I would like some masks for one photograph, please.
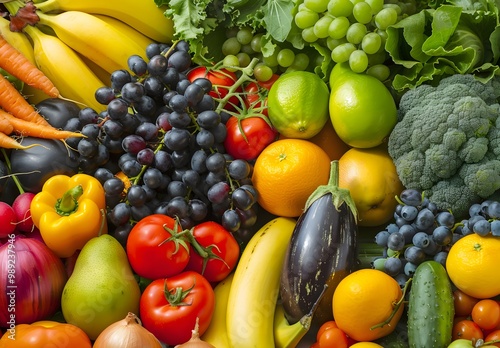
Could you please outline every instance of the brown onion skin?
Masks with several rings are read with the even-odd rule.
[[[62,260],[58,257],[41,241],[19,234],[10,236],[0,248],[0,327],[8,328],[13,324],[30,324],[36,321],[47,319],[59,309],[62,292],[67,279],[67,275]]]

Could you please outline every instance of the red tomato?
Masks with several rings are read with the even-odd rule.
[[[348,338],[346,334],[342,330],[337,327],[331,327],[323,331],[322,335],[318,339],[319,348],[329,348],[333,347],[340,348],[348,348]]]
[[[327,321],[321,325],[317,332],[316,339],[318,342],[319,340],[319,339],[327,329],[334,328],[338,328],[337,324],[332,320],[328,321]]]
[[[264,106],[267,106],[267,94],[269,90],[274,83],[279,77],[278,73],[273,75],[268,81],[251,82],[246,85],[245,89],[245,94],[244,101],[247,108],[260,108],[262,105],[262,101],[264,102]],[[262,110],[263,114],[267,116],[267,107]]]
[[[457,322],[454,324],[452,332],[452,340],[461,339],[465,339],[469,340],[476,339],[483,339],[484,335],[480,327],[476,323],[471,320],[466,319]]]
[[[181,235],[176,236],[182,229],[173,218],[162,214],[153,214],[142,219],[133,227],[129,234],[126,245],[127,255],[131,266],[136,273],[140,276],[151,280],[163,278],[175,275],[183,271],[189,261],[189,243],[186,237]]]
[[[226,278],[235,267],[239,258],[240,252],[240,248],[238,243],[234,236],[221,225],[213,221],[208,221],[196,225],[192,230],[192,234],[195,240],[199,244],[200,250],[193,242],[190,246],[190,258],[185,270],[189,270],[197,272],[203,275],[210,282],[217,282]],[[206,253],[203,257],[200,253]]]
[[[495,346],[500,347],[500,329],[498,329],[491,332],[486,336],[484,340],[486,344]],[[489,343],[489,344],[487,343],[492,341],[499,341],[499,343]]]
[[[149,284],[141,295],[140,304],[140,316],[143,326],[152,333],[161,341],[169,346],[173,346],[187,342],[190,338],[196,323],[196,318],[199,317],[199,333],[201,337],[211,322],[215,306],[215,295],[212,287],[205,277],[196,272],[186,271],[168,278],[155,280]]]
[[[474,306],[479,300],[478,299],[466,294],[457,288],[453,293],[454,300],[455,316],[469,316],[471,313]]]
[[[214,98],[221,99],[225,97],[228,93],[230,87],[234,85],[237,80],[236,74],[225,69],[217,70],[209,70],[203,66],[198,66],[187,73],[188,80],[192,82],[198,78],[207,78],[212,84],[212,91],[208,93]],[[223,107],[228,110],[234,110],[234,105],[239,105],[239,100],[237,96],[233,96],[229,98],[229,102]],[[241,92],[241,88],[237,88],[237,91]]]
[[[243,159],[249,161],[255,159],[261,153],[264,148],[277,139],[278,131],[271,126],[261,117],[252,117],[241,119],[238,125],[238,118],[232,116],[226,123],[227,135],[224,144],[227,153],[236,159]]]
[[[500,306],[495,300],[489,299],[482,299],[475,304],[472,310],[471,315],[472,319],[481,329],[486,330],[490,330],[496,328],[500,321]]]

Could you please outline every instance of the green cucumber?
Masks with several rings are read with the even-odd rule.
[[[430,260],[422,263],[418,266],[413,277],[410,290],[408,309],[408,339],[410,348],[445,348],[450,344],[452,337],[452,333],[454,313],[454,303],[451,283],[444,267],[441,263]]]

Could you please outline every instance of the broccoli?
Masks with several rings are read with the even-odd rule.
[[[467,216],[470,205],[500,193],[500,77],[496,77],[485,83],[480,81],[470,74],[465,75],[457,74],[440,80],[436,86],[420,85],[403,94],[398,105],[398,121],[388,139],[388,151],[395,164],[399,178],[405,187],[420,190],[440,208],[450,210],[458,218]]]

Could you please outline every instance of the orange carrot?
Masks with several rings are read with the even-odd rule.
[[[12,46],[0,35],[0,67],[23,82],[33,87],[42,91],[49,96],[55,98],[60,97],[60,93],[56,87],[47,76],[30,61],[20,52]]]
[[[35,124],[48,126],[49,124],[22,95],[7,79],[2,76],[0,78],[0,106],[6,111],[18,118]]]
[[[36,144],[32,144],[28,146],[25,146],[21,144],[16,140],[10,136],[0,132],[0,148],[9,149],[13,149],[24,150],[30,148],[34,146],[39,146]]]
[[[0,133],[7,135],[9,135],[13,133],[14,132],[14,128],[7,118],[1,117],[0,118]]]
[[[82,133],[62,130],[57,129],[51,126],[45,126],[20,119],[0,109],[0,118],[8,121],[12,126],[14,132],[22,136],[29,136],[48,139],[65,139],[71,137],[86,137]]]

